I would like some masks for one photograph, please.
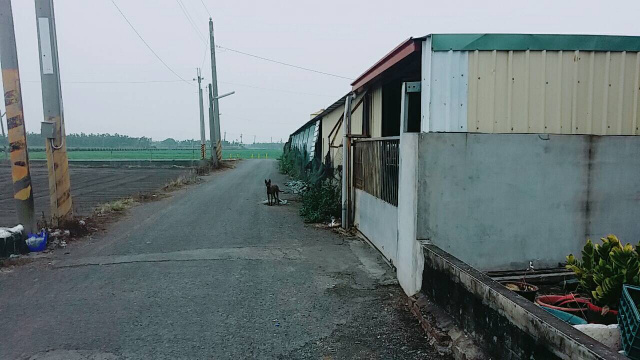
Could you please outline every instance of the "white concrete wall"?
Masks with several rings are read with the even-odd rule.
[[[367,237],[390,262],[395,265],[397,261],[397,240],[398,208],[360,189],[355,189],[355,217],[354,224],[363,235]]]
[[[636,136],[622,136],[429,133],[420,135],[418,170],[417,207],[417,239],[428,241],[480,270],[502,270],[525,269],[531,260],[537,268],[558,266],[570,252],[578,256],[587,238],[596,240],[613,232],[624,242],[636,243],[640,237],[640,228],[637,224],[640,217],[640,139]],[[401,159],[401,175],[406,171]],[[402,252],[399,238],[398,254]],[[405,217],[400,210],[399,219]],[[411,223],[402,226],[411,228]]]

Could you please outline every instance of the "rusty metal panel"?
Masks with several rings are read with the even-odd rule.
[[[638,135],[638,122],[640,56],[638,52],[547,51],[475,51],[469,53],[468,115],[467,115],[468,132],[502,133],[541,133],[615,135]],[[438,99],[435,93],[431,99]]]

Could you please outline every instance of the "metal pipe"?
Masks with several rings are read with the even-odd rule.
[[[352,95],[351,94],[347,96],[345,103],[345,109],[343,117],[343,156],[342,179],[342,218],[341,220],[343,229],[349,229],[351,226],[349,210],[350,210],[350,176],[351,178],[350,165],[351,142],[350,138],[351,108]]]

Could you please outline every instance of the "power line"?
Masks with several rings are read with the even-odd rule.
[[[209,10],[205,4],[203,0],[200,0],[200,1],[208,14],[210,18],[212,17],[210,12],[209,11]]]
[[[206,45],[206,41],[204,37],[200,31],[195,24],[194,20],[193,19],[190,15],[184,4],[181,0],[176,0],[180,8],[191,26],[196,33],[196,34],[205,45]]]
[[[287,63],[271,59],[256,55],[241,51],[226,47],[218,45],[215,46],[218,48],[236,53],[255,58],[270,62],[299,69],[333,77],[350,80],[354,80],[354,79],[343,76],[325,72],[308,68]]]
[[[140,34],[128,19],[117,5],[114,0],[111,1],[121,15],[140,39],[153,54],[166,68],[182,81],[186,83],[191,86],[196,86],[183,78],[178,74],[170,67],[160,57],[151,47]]]
[[[232,82],[220,81],[220,83],[250,88],[257,89],[261,90],[274,91],[293,94],[306,95],[325,97],[334,97],[334,95],[328,95],[311,93],[292,91],[294,90],[288,90],[273,88],[269,88],[256,86],[245,84]]]

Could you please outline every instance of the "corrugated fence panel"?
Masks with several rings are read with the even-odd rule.
[[[467,126],[469,132],[502,133],[543,133],[617,135],[638,135],[640,55],[636,52],[545,51],[476,51],[468,53],[468,97]],[[453,53],[467,54],[463,52],[434,52],[432,67],[432,123],[439,124],[434,131],[456,131],[446,127],[446,118],[442,112],[451,93],[447,89],[443,76],[449,73],[448,68],[455,67],[457,63],[452,60],[447,64],[445,59]]]
[[[452,51],[447,52],[433,52],[432,54],[430,122],[430,130],[436,132],[467,132],[467,112],[468,104],[473,104],[474,107],[477,102],[476,99],[468,99],[468,78],[471,72],[469,69],[469,56],[468,52]]]

